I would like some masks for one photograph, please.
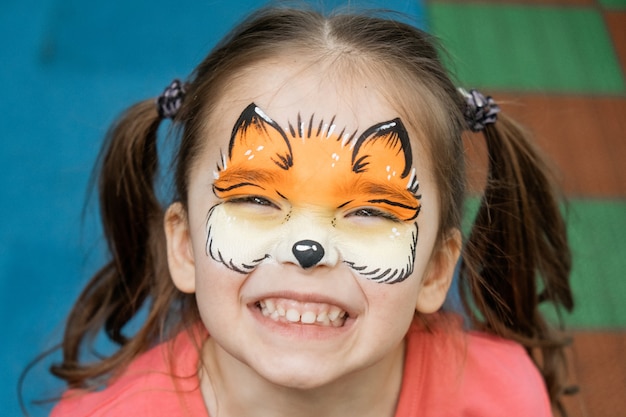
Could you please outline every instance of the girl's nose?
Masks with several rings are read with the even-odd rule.
[[[300,240],[293,245],[292,252],[302,268],[306,269],[314,266],[319,263],[324,256],[325,252],[321,244],[313,240]]]

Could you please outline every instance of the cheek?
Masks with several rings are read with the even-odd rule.
[[[206,234],[205,253],[215,261],[220,263],[232,270],[244,274],[249,273],[267,257],[268,250],[280,237],[279,227],[282,217],[275,213],[251,217],[243,210],[231,207],[227,204],[218,204],[209,211],[206,227]]]
[[[406,222],[389,225],[376,231],[361,227],[351,227],[346,232],[346,236],[350,236],[345,245],[345,259],[351,261],[355,270],[370,281],[377,283],[395,284],[390,287],[403,286],[407,282],[412,283],[416,282],[419,288],[430,263],[438,232],[438,215],[434,206],[420,212],[417,222],[410,223]]]
[[[207,329],[212,333],[220,334],[225,323],[231,323],[240,313],[234,300],[238,299],[241,286],[245,283],[247,275],[236,272],[215,261],[210,257],[199,251],[200,255],[195,257],[195,296],[201,318]],[[204,249],[203,239],[199,244],[199,249]]]
[[[405,281],[413,272],[419,229],[417,223],[394,223],[386,221],[379,221],[380,225],[365,225],[357,228],[353,223],[348,225],[339,223],[338,228],[339,242],[339,250],[342,254],[346,263],[363,277],[374,282],[390,284]]]
[[[367,280],[359,280],[361,289],[367,298],[368,308],[367,320],[372,320],[374,324],[384,332],[384,337],[390,342],[396,342],[400,340],[405,336],[408,329],[415,316],[421,286],[421,282],[416,271],[410,278],[402,282],[391,285],[384,285]]]

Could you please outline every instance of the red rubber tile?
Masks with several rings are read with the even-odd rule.
[[[573,333],[574,342],[572,347],[568,348],[568,358],[570,362],[570,381],[579,386],[580,392],[573,396],[565,398],[565,405],[570,417],[607,416],[626,416],[626,410],[624,404],[624,390],[626,386],[626,363],[623,359],[623,355],[626,348],[626,332],[592,331],[580,331]]]
[[[620,63],[623,71],[626,71],[626,11],[613,11],[609,12],[605,12],[605,20],[607,25]]]
[[[500,103],[503,110],[528,127],[533,134],[536,142],[550,157],[560,172],[560,178],[565,191],[570,196],[597,197],[607,198],[626,197],[626,170],[623,165],[626,151],[626,98],[603,98],[568,96],[524,95],[510,95],[493,92],[484,92],[491,94]],[[468,146],[470,156],[479,162],[469,166],[470,184],[480,184],[484,171],[480,166],[485,160],[480,139]]]

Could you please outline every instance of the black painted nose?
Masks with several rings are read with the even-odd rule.
[[[295,243],[292,248],[292,252],[302,267],[303,268],[309,268],[317,264],[323,257],[325,252],[322,246],[318,242],[310,240],[302,240]]]

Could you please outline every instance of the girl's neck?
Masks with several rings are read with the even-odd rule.
[[[310,390],[302,390],[278,386],[264,379],[253,370],[224,351],[209,338],[203,348],[204,364],[200,371],[201,391],[210,417],[268,417],[299,416],[306,417],[359,415],[365,417],[393,417],[400,392],[402,381],[405,347],[402,343],[395,352],[374,365],[346,376],[325,386]]]

